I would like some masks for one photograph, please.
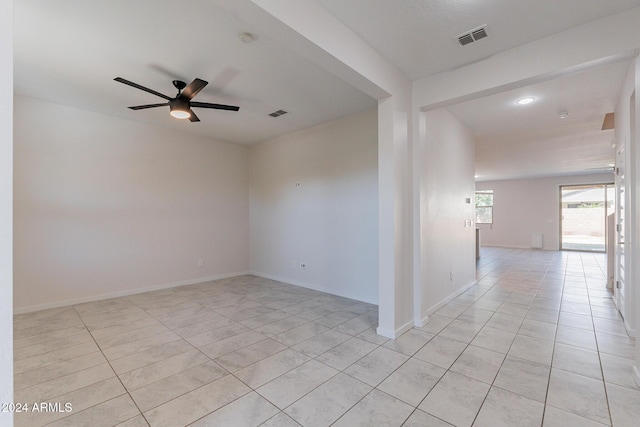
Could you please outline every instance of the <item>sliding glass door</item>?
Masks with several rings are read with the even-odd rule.
[[[599,185],[560,186],[561,212],[561,250],[572,250],[606,252],[606,220],[608,215],[614,212],[615,202],[615,189],[613,184],[597,184]]]

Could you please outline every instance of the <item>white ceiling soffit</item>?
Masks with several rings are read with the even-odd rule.
[[[313,63],[270,39],[207,0],[120,0],[98,1],[74,0],[19,0],[14,6],[15,94],[195,133],[227,141],[250,144],[378,106],[376,101]],[[113,81],[118,76],[170,96],[176,93],[171,81],[178,78],[188,83],[197,77],[210,82],[196,97],[194,101],[239,105],[240,112],[194,109],[202,122],[196,123],[172,119],[167,107],[133,111],[128,106],[164,102],[161,98]],[[239,34],[244,32],[254,33],[257,39],[251,43],[243,43]],[[268,114],[281,109],[289,113],[274,119]]]
[[[414,80],[479,61],[500,52],[600,18],[615,14],[640,5],[640,0],[494,0],[490,1],[462,0],[316,0],[325,8]],[[465,46],[460,46],[456,37],[483,25],[489,29],[491,36]]]
[[[555,79],[448,107],[453,114],[470,128],[477,138],[476,151],[476,173],[480,180],[506,179],[592,172],[605,167],[614,162],[615,149],[612,145],[615,130],[601,130],[604,116],[615,109],[625,76],[630,66],[630,60],[556,78]],[[534,97],[535,101],[528,105],[517,105],[514,101],[529,96]],[[561,119],[559,115],[568,111],[568,117]]]

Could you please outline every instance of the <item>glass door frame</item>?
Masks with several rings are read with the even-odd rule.
[[[607,201],[607,197],[610,186],[615,189],[615,182],[602,182],[604,183],[582,184],[560,184],[559,189],[559,250],[564,251],[585,252],[602,253],[606,253],[607,248],[606,247],[608,229],[607,228],[607,218],[609,209]],[[604,227],[604,250],[579,249],[573,248],[563,248],[563,241],[563,189],[570,187],[592,187],[596,188],[601,187],[603,191],[604,213],[603,225]],[[614,199],[614,212],[615,210],[615,205],[616,201]],[[614,197],[618,195],[613,191]]]

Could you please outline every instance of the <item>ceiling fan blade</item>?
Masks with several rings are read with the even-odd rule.
[[[113,79],[119,82],[133,87],[155,95],[165,99],[167,100],[171,100],[172,98],[168,96],[153,90],[140,85],[122,78],[121,77],[117,77]]]
[[[127,107],[133,110],[139,110],[158,107],[164,106],[168,106],[169,105],[168,101],[167,103],[152,104],[136,106]]]
[[[183,89],[179,97],[185,99],[190,100],[208,84],[208,82],[198,78],[196,78],[187,86]]]
[[[238,111],[240,107],[236,106],[218,104],[199,102],[190,102],[191,106],[194,107],[202,108],[217,109],[223,110]]]
[[[192,122],[199,122],[200,120],[194,112],[191,109],[189,110],[190,114],[189,120]]]

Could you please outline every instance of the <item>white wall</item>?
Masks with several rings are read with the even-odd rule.
[[[559,250],[560,217],[559,208],[559,185],[613,183],[613,173],[598,173],[593,174],[498,181],[485,181],[476,183],[476,190],[494,190],[493,225],[480,224],[481,232],[481,241],[483,246],[496,246],[518,248],[530,248],[532,233],[543,233],[543,249],[552,250]]]
[[[624,281],[625,285],[623,289],[614,289],[616,303],[623,313],[625,318],[625,325],[631,334],[636,328],[635,295],[637,287],[633,278],[638,266],[633,261],[637,259],[638,248],[637,241],[631,233],[636,230],[638,224],[633,216],[639,212],[636,207],[636,200],[632,183],[636,182],[637,172],[634,163],[634,158],[638,153],[637,144],[634,146],[634,138],[632,134],[632,113],[631,104],[636,86],[635,66],[635,60],[630,67],[626,76],[615,114],[615,138],[619,149],[624,149],[624,156],[623,165],[619,165],[624,169],[625,193],[624,225],[625,243],[624,253],[617,256],[624,256]],[[621,153],[616,160],[620,162]],[[620,186],[620,176],[617,182]],[[618,216],[617,221],[622,222]]]
[[[615,112],[615,130],[617,145],[625,147],[625,190],[626,199],[624,224],[625,230],[625,245],[624,256],[625,271],[624,304],[625,322],[625,326],[630,335],[637,336],[640,325],[640,266],[638,262],[640,250],[640,209],[638,209],[638,200],[640,200],[640,187],[637,182],[640,171],[640,57],[636,57],[628,71]],[[633,369],[633,373],[636,383],[640,388],[640,345],[636,345],[636,362]],[[620,304],[617,288],[615,301]]]
[[[256,274],[311,288],[368,302],[377,302],[378,289],[377,136],[377,111],[371,110],[261,143],[250,148],[251,189],[250,206],[251,238],[251,269]],[[307,268],[299,268],[302,262]]]
[[[420,188],[420,240],[421,282],[416,285],[422,288],[417,292],[420,305],[415,315],[417,324],[421,325],[428,314],[467,287],[475,283],[475,227],[466,221],[474,219],[474,203],[467,203],[467,199],[473,200],[474,191],[474,169],[475,139],[471,131],[448,111],[441,109],[420,114],[418,153]]]
[[[371,96],[379,101],[378,116],[378,283],[379,319],[377,333],[393,339],[412,326],[413,258],[412,187],[412,169],[411,160],[412,142],[411,81],[395,66],[373,49],[357,35],[313,0],[279,1],[262,1],[212,0],[218,5],[226,8],[256,28]]]
[[[248,151],[246,147],[23,97],[15,97],[15,143],[14,304],[18,312],[172,285],[189,283],[249,271]],[[204,267],[198,267],[198,259],[203,259]]]
[[[501,52],[486,59],[457,69],[430,76],[413,82],[413,93],[414,115],[446,106],[525,86],[582,70],[610,63],[626,58],[640,46],[640,34],[637,23],[640,16],[640,8],[634,8],[627,11],[598,20]],[[504,245],[531,247],[531,233],[534,229],[528,226],[534,220],[522,221],[522,228],[511,230],[521,235],[515,240],[510,240],[506,233],[498,237],[493,230],[489,233],[483,230],[484,242],[499,242]],[[536,228],[558,240],[558,215],[551,212],[545,212],[536,218]],[[548,238],[545,247],[557,250],[557,243],[550,246]],[[414,277],[420,277],[420,270],[415,268]],[[637,186],[632,182],[633,191],[638,192]],[[414,236],[420,227],[414,225]],[[636,72],[636,87],[640,78]],[[640,298],[636,305],[640,313]],[[632,264],[637,264],[637,253]],[[638,366],[640,366],[640,350],[638,356]],[[419,199],[414,190],[414,200]],[[548,218],[557,223],[548,223]],[[640,385],[640,373],[637,378]]]
[[[0,359],[0,402],[8,403],[13,401],[13,338],[12,315],[13,311],[12,300],[12,213],[13,199],[12,195],[13,169],[13,141],[12,130],[13,108],[12,104],[13,96],[13,88],[11,83],[13,79],[13,4],[12,0],[0,0],[0,81],[4,83],[0,88],[0,296]],[[13,414],[8,412],[0,412],[0,424],[9,427],[13,427]]]
[[[635,96],[635,123],[633,127],[635,136],[631,140],[634,147],[634,157],[633,161],[634,169],[634,176],[636,180],[630,188],[634,195],[634,206],[632,212],[634,213],[633,222],[634,242],[633,251],[631,255],[636,261],[632,263],[634,275],[634,279],[631,288],[631,299],[636,301],[630,301],[631,308],[628,308],[634,312],[632,321],[636,332],[636,343],[637,341],[637,333],[640,328],[640,266],[637,261],[639,259],[640,247],[640,209],[638,209],[638,202],[640,199],[640,186],[637,182],[638,175],[640,174],[640,56],[636,56],[634,63],[633,73],[635,82],[634,86]],[[636,362],[633,368],[633,372],[636,385],[640,388],[640,345],[636,344]]]

